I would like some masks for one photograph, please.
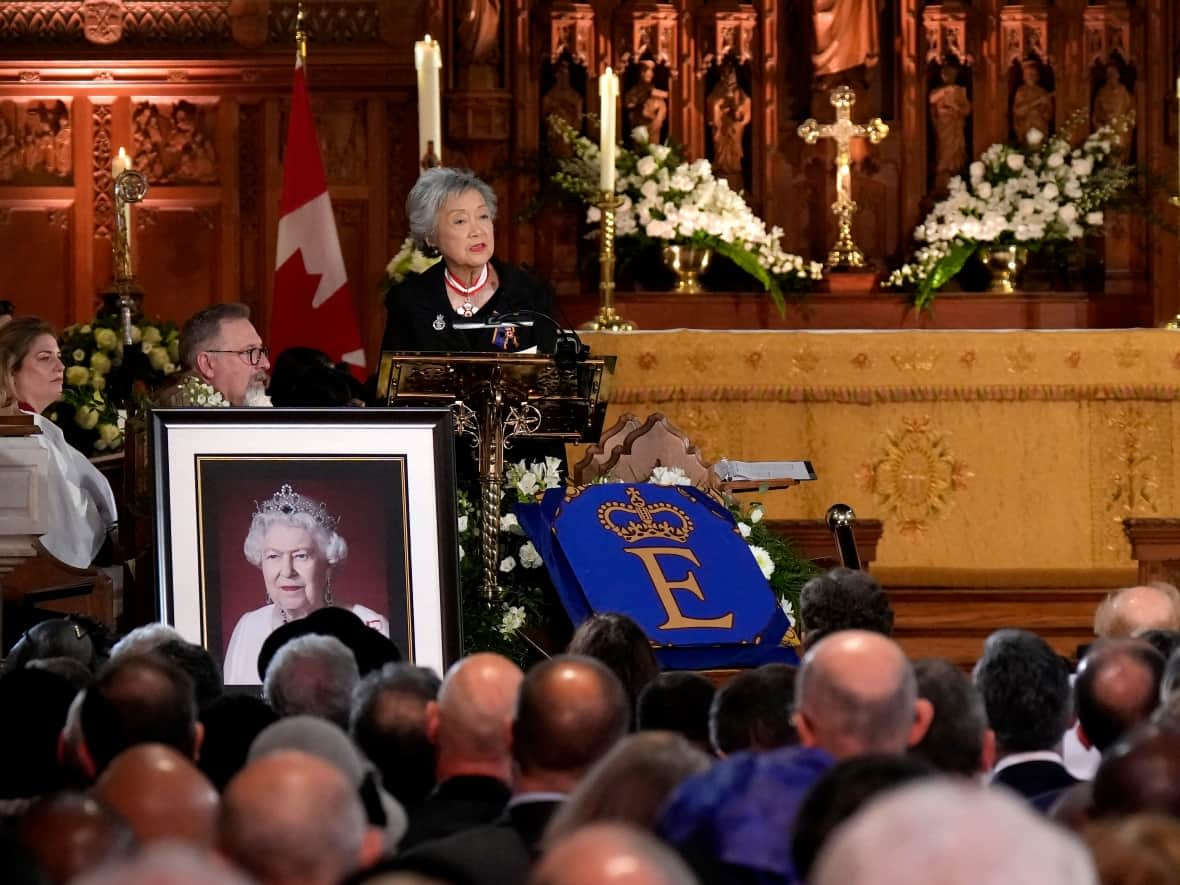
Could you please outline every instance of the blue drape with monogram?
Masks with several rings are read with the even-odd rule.
[[[544,560],[562,602],[575,625],[596,611],[624,612],[638,622],[654,645],[663,666],[682,669],[753,666],[773,661],[796,663],[796,651],[781,644],[790,624],[725,506],[693,487],[626,483],[594,485],[573,493],[563,489],[549,490],[539,504],[517,505],[517,517]]]

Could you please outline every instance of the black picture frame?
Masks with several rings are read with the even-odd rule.
[[[346,539],[353,534],[349,553],[332,585],[339,604],[350,604],[358,614],[388,619],[389,633],[407,660],[442,672],[461,655],[457,515],[453,421],[449,408],[193,408],[152,410],[150,429],[157,513],[157,564],[159,618],[174,627],[188,640],[203,646],[223,665],[229,634],[241,611],[269,602],[261,575],[253,565],[253,585],[241,546],[253,512],[286,484],[324,506],[339,521],[338,532]],[[227,672],[227,684],[251,684],[247,679],[232,679]]]

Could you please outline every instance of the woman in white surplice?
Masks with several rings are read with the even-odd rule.
[[[273,496],[257,505],[243,548],[246,559],[260,569],[268,603],[242,615],[231,634],[224,663],[224,681],[227,685],[256,684],[260,682],[257,664],[259,653],[268,635],[283,623],[305,617],[315,609],[336,604],[331,585],[333,569],[347,557],[348,545],[337,530],[338,519],[329,513],[325,505],[296,492],[289,484],[283,484]],[[389,637],[388,619],[364,605],[355,604],[349,607],[364,623]]]
[[[37,317],[19,317],[0,327],[0,412],[16,408],[33,414],[42,441],[49,453],[47,516],[49,530],[39,541],[47,552],[65,564],[78,568],[89,568],[117,521],[116,503],[109,483],[85,456],[67,442],[60,428],[40,413],[61,398],[64,368],[57,339],[50,325]]]

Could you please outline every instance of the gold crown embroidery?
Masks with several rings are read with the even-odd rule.
[[[667,503],[647,504],[638,488],[628,487],[626,492],[630,505],[615,501],[605,503],[599,506],[597,513],[600,524],[607,530],[614,533],[628,543],[646,539],[664,539],[682,543],[686,542],[693,530],[693,524],[688,514],[683,510]],[[656,516],[666,517],[657,521]]]

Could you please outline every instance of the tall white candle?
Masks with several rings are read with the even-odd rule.
[[[440,73],[442,65],[441,46],[427,34],[424,39],[415,43],[415,65],[417,74],[419,139],[418,161],[421,167],[442,164],[442,137],[440,83]]]
[[[608,66],[599,78],[600,108],[600,152],[601,156],[600,189],[605,193],[613,193],[615,189],[616,165],[616,109],[619,92],[618,76]]]

